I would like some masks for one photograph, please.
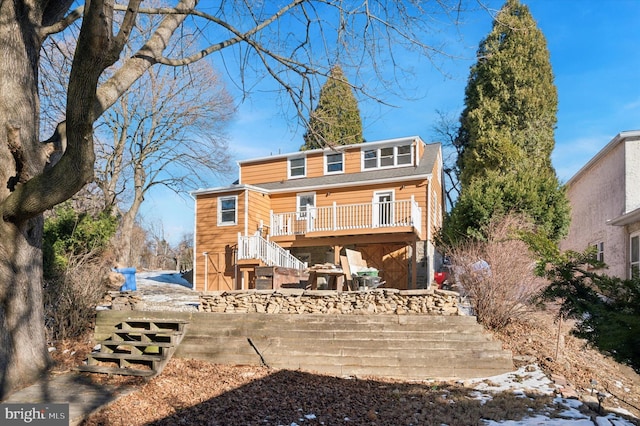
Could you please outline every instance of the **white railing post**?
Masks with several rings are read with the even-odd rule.
[[[332,230],[337,230],[337,204],[334,200],[333,204],[332,215]]]
[[[312,213],[316,213],[312,211],[313,207],[307,203],[306,208],[306,228],[305,232],[309,232],[313,231],[313,222]]]
[[[279,226],[276,226],[276,222],[278,221],[279,215],[276,217],[274,214],[273,210],[269,210],[269,215],[270,221],[269,219],[270,227],[270,232],[275,234],[273,235],[280,235],[281,229],[280,231]]]

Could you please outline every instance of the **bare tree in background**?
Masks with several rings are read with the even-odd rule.
[[[101,204],[99,208],[117,215],[121,218],[113,244],[116,249],[118,264],[137,266],[135,252],[139,252],[140,247],[132,248],[133,232],[138,213],[148,193],[157,187],[163,186],[178,193],[209,184],[211,177],[222,175],[230,171],[230,157],[224,129],[235,111],[234,103],[221,78],[208,61],[199,61],[183,67],[152,67],[109,109],[96,122],[96,151],[95,182],[90,192],[84,189],[77,194],[75,205]],[[74,40],[65,39],[61,42],[52,41],[44,46],[48,54],[43,73],[48,78],[41,83],[42,90],[48,93],[48,106],[42,110],[53,117],[63,115],[65,80],[61,76],[70,74]],[[148,18],[137,26],[129,46],[142,37],[148,36],[155,20]],[[194,41],[184,37],[176,43],[173,52],[183,51]]]
[[[437,110],[438,119],[434,125],[433,130],[436,136],[442,144],[444,177],[446,178],[444,186],[447,210],[451,209],[460,194],[459,169],[457,164],[461,149],[460,145],[456,142],[459,126],[459,121],[457,115],[450,114]]]
[[[394,90],[410,79],[400,66],[402,62],[395,54],[412,53],[430,58],[441,52],[441,47],[431,38],[438,23],[457,19],[463,5],[457,0],[423,3],[416,0],[404,2],[373,1],[367,2],[293,0],[285,3],[233,1],[217,3],[182,0],[171,1],[168,8],[140,8],[141,0],[92,0],[72,11],[73,0],[16,0],[0,2],[0,163],[0,333],[0,398],[36,380],[47,368],[49,363],[43,318],[42,287],[42,246],[43,212],[71,197],[94,178],[95,149],[94,128],[96,121],[153,67],[188,65],[219,51],[230,76],[250,97],[253,81],[260,76],[271,78],[300,117],[306,117],[318,76],[327,77],[329,61],[340,50],[342,66],[357,69],[370,78],[351,77],[353,81],[371,81],[374,73],[385,90],[355,85],[361,92],[382,101],[381,94]],[[43,42],[81,20],[67,88],[65,115],[55,123],[44,124],[43,128],[56,128],[43,144],[40,139],[41,114],[40,110],[39,73]],[[142,14],[162,16],[149,36],[139,41],[131,54],[126,54],[125,47],[134,33],[136,21]],[[190,32],[189,27],[200,42],[188,56],[173,56],[173,40]],[[393,64],[392,74],[388,74],[384,64]]]
[[[103,126],[98,130],[96,181],[103,193],[106,208],[118,213],[121,219],[116,239],[119,263],[132,266],[130,235],[140,208],[147,194],[156,187],[163,186],[177,192],[199,187],[209,182],[212,175],[225,173],[231,170],[227,143],[224,137],[224,128],[234,112],[233,103],[220,78],[208,63],[203,61],[178,69],[152,68],[109,110],[102,117]]]

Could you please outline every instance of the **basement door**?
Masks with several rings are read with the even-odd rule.
[[[409,281],[409,253],[408,246],[404,244],[374,244],[376,245],[357,246],[356,250],[360,251],[363,259],[367,261],[368,266],[373,267],[380,270],[382,278],[386,283],[384,287],[389,288],[408,289]]]

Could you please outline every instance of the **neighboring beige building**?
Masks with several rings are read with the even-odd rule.
[[[599,258],[609,265],[606,274],[622,278],[640,276],[640,130],[620,132],[614,138],[567,182],[567,192],[571,207],[571,223],[567,237],[561,244],[561,250],[583,251],[590,246],[596,246]]]
[[[277,266],[301,270],[305,264],[340,263],[340,257],[348,249],[359,251],[369,266],[380,270],[387,287],[406,289],[429,287],[440,261],[431,238],[442,224],[444,205],[442,182],[442,154],[440,144],[426,144],[417,136],[275,155],[239,161],[239,180],[230,186],[192,191],[195,202],[194,284],[197,290],[234,290],[256,288],[256,267]]]

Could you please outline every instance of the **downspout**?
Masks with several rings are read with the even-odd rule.
[[[431,194],[432,176],[430,175],[427,179],[427,237],[425,246],[427,258],[426,268],[427,270],[426,283],[426,287],[429,288],[431,284],[431,277],[433,273],[432,269],[433,259],[430,248],[432,235],[431,216]]]
[[[189,195],[194,201],[194,212],[193,235],[193,245],[192,252],[193,250],[192,257],[193,260],[192,265],[193,270],[192,273],[192,281],[191,286],[192,290],[196,291],[196,281],[197,273],[196,275],[197,255],[196,245],[197,237],[196,232],[197,226],[196,228],[198,212],[197,205],[198,207],[196,196],[195,198],[191,192]]]
[[[248,189],[245,188],[244,195],[245,200],[244,201],[244,235],[246,236],[250,235],[248,233],[248,208],[249,202]]]
[[[245,200],[244,201],[244,235],[248,237],[248,227],[249,205],[249,200],[248,189],[245,188],[244,195]],[[237,261],[237,255],[236,258],[236,279],[240,279],[241,283],[241,290],[245,290],[244,274],[243,272],[242,277],[238,276],[239,271],[239,267]]]

